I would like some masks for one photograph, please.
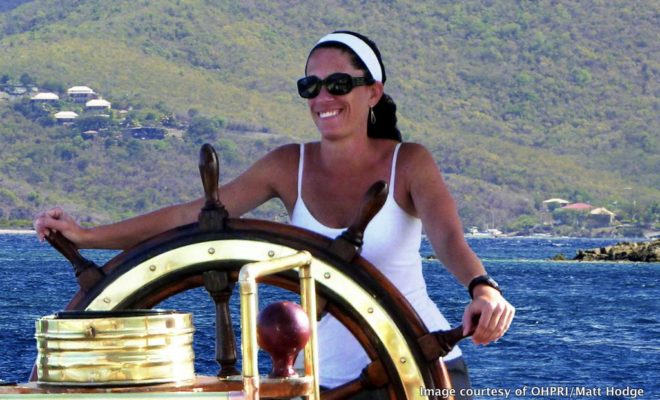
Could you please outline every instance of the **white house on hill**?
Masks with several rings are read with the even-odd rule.
[[[30,98],[32,102],[52,102],[57,101],[59,100],[59,96],[57,94],[49,92],[41,92]]]
[[[96,98],[96,93],[90,88],[86,86],[75,86],[68,89],[67,92],[68,96],[72,98],[76,102],[83,103],[91,99]]]
[[[54,115],[57,121],[62,123],[67,122],[71,122],[75,120],[78,116],[78,114],[74,112],[70,111],[62,111],[55,114]]]
[[[591,219],[595,221],[597,224],[605,226],[613,224],[616,214],[609,210],[603,207],[599,207],[594,209],[590,211],[589,215]]]
[[[110,109],[111,107],[111,103],[106,100],[105,100],[101,98],[97,99],[93,99],[86,102],[85,106],[87,110],[103,110]]]
[[[547,210],[552,211],[557,208],[565,206],[569,204],[570,204],[570,202],[566,200],[559,198],[552,198],[546,200],[542,202],[544,206]]]

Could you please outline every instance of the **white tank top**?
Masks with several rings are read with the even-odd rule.
[[[430,331],[450,329],[450,325],[427,294],[426,287],[422,272],[422,262],[420,253],[422,226],[421,220],[405,212],[395,201],[394,194],[397,158],[401,143],[394,150],[388,187],[389,193],[385,203],[366,228],[364,234],[364,242],[361,255],[383,273],[400,290],[420,316]],[[323,386],[334,387],[356,378],[370,360],[358,342],[347,329],[332,316],[327,315],[318,323],[320,379]],[[302,188],[305,146],[301,143],[298,174],[297,197],[291,216],[291,224],[334,238],[340,235],[347,228],[333,228],[323,225],[312,215],[302,199]],[[443,359],[450,360],[462,355],[460,349],[456,347]]]

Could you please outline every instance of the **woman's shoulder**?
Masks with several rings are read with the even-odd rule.
[[[425,146],[419,143],[415,142],[401,142],[401,148],[402,152],[405,148],[405,151],[415,153],[424,152],[428,153],[429,151]]]
[[[269,151],[262,157],[262,161],[264,161],[270,164],[275,163],[289,163],[293,159],[297,160],[300,152],[300,145],[296,143],[291,143],[287,144],[281,145]]]
[[[268,153],[269,155],[278,156],[288,156],[294,153],[299,153],[300,145],[301,144],[295,143],[286,143],[288,144],[281,145],[273,149]]]
[[[256,182],[260,185],[272,188],[281,199],[287,198],[287,194],[293,190],[291,184],[295,188],[299,156],[300,145],[293,143],[279,146],[269,151],[249,167],[247,171],[242,174],[247,179],[253,179],[249,182]]]
[[[278,174],[279,173],[289,174],[294,170],[298,169],[301,151],[301,143],[289,143],[287,144],[281,145],[267,152],[258,162],[253,165],[258,168],[265,169],[272,173]],[[314,145],[314,143],[310,143],[304,148],[308,149],[310,145]]]
[[[436,164],[431,153],[424,145],[412,142],[403,142],[400,147],[399,154],[399,162],[406,165],[424,167],[428,166],[429,163]]]

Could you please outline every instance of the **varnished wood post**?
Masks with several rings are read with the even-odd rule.
[[[474,332],[479,322],[480,315],[477,315],[472,318],[473,327],[471,331],[466,334],[463,333],[463,326],[462,324],[450,330],[440,330],[426,334],[418,339],[418,342],[423,351],[426,361],[431,362],[447,355],[459,341],[473,335]]]
[[[330,250],[346,261],[351,260],[360,253],[363,243],[363,237],[366,227],[373,218],[380,210],[386,201],[388,193],[388,186],[386,182],[382,181],[377,181],[369,188],[364,197],[361,207],[352,224],[339,236],[331,243]]]
[[[216,323],[215,358],[221,368],[218,374],[221,377],[227,377],[233,375],[240,375],[240,372],[235,367],[237,360],[236,341],[233,329],[228,303],[234,288],[234,283],[230,282],[227,273],[222,271],[206,271],[203,275],[204,286],[215,303]]]
[[[204,189],[206,201],[199,215],[199,225],[201,230],[219,230],[224,229],[225,222],[228,215],[227,211],[220,201],[218,192],[219,182],[219,164],[217,154],[211,145],[207,143],[203,145],[200,151],[199,168]]]
[[[73,243],[66,238],[59,232],[53,230],[45,239],[68,260],[74,268],[75,276],[82,291],[87,292],[95,285],[104,278],[104,273],[95,263],[83,257]]]

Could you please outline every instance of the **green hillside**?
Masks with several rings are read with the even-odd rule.
[[[196,160],[199,143],[209,139],[222,153],[224,179],[229,179],[270,148],[288,141],[314,140],[317,134],[308,116],[305,102],[295,94],[295,80],[301,76],[308,49],[321,35],[338,28],[364,32],[380,45],[389,77],[386,88],[398,104],[404,138],[423,143],[434,153],[457,199],[466,225],[505,227],[525,215],[536,216],[542,200],[555,196],[607,207],[629,222],[657,222],[660,211],[659,76],[660,4],[652,1],[533,1],[499,2],[476,0],[457,2],[415,1],[361,2],[354,1],[306,2],[241,2],[193,0],[86,0],[35,0],[0,10],[0,85],[6,89],[22,85],[65,94],[66,87],[87,85],[114,104],[109,129],[91,141],[80,138],[81,126],[63,127],[26,105],[25,95],[0,96],[0,220],[24,220],[47,205],[62,204],[88,222],[107,221],[201,195]],[[140,141],[117,133],[128,126],[165,125],[171,133],[165,140]],[[269,204],[257,215],[270,216],[282,214],[277,204]],[[71,105],[59,103],[55,111]]]

